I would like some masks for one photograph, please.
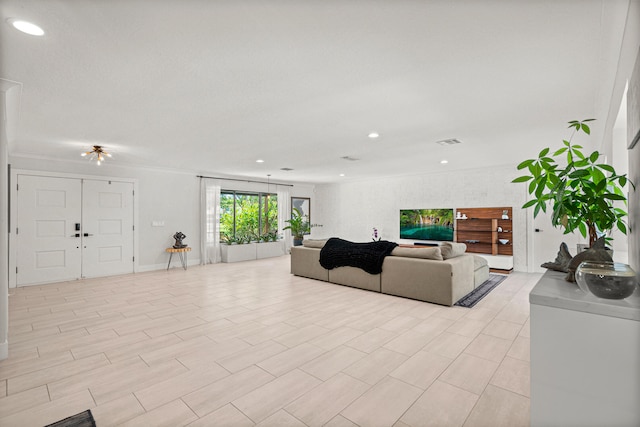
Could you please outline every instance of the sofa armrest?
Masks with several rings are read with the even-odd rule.
[[[295,275],[319,280],[328,281],[329,279],[329,270],[323,268],[319,263],[321,249],[317,248],[311,248],[300,246],[295,246],[291,248],[291,273]]]
[[[450,306],[474,289],[474,261],[472,255],[464,255],[442,261],[399,257],[386,257],[383,266],[381,277],[381,289],[382,293],[400,296]]]

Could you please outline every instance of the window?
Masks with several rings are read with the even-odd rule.
[[[270,193],[252,193],[223,190],[221,194],[220,207],[221,211],[220,222],[220,229],[221,237],[227,236],[235,239],[244,238],[256,239],[267,234],[277,232],[278,224],[278,212],[277,195]]]

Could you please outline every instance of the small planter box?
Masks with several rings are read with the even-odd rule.
[[[230,245],[226,244],[221,244],[221,256],[222,262],[228,263],[252,260],[280,256],[284,255],[284,241],[280,240],[275,242],[266,242],[243,244],[234,244]]]
[[[273,242],[265,242],[257,243],[256,250],[256,255],[257,259],[281,256],[284,255],[284,241],[280,240]]]
[[[235,244],[231,245],[223,244],[221,246],[221,256],[222,262],[228,263],[252,260],[256,260],[256,247],[257,243],[251,243],[247,244]]]

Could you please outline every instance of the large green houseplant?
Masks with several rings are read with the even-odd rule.
[[[289,229],[294,239],[294,246],[298,246],[302,244],[303,236],[310,232],[311,226],[308,219],[298,208],[294,208],[292,212],[291,219],[284,221],[290,224],[282,229],[284,230]]]
[[[541,210],[546,213],[548,202],[552,207],[551,223],[555,227],[563,227],[565,235],[578,229],[584,238],[589,237],[590,246],[598,239],[598,233],[604,233],[616,227],[624,234],[628,233],[625,219],[627,212],[615,204],[621,200],[626,207],[626,197],[623,189],[628,183],[634,186],[627,178],[626,174],[618,175],[612,166],[599,162],[601,156],[599,152],[595,151],[588,155],[582,153],[583,146],[572,144],[573,136],[580,131],[590,135],[590,128],[587,123],[594,119],[579,121],[569,121],[569,128],[573,129],[570,139],[563,141],[563,146],[550,155],[550,148],[543,149],[536,159],[525,160],[517,166],[518,170],[528,169],[529,174],[513,179],[514,183],[528,183],[528,193],[534,197],[524,204],[523,208],[534,207],[534,218]]]

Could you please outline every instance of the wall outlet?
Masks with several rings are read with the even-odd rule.
[[[163,227],[165,226],[165,222],[163,221],[152,221],[152,227]]]

